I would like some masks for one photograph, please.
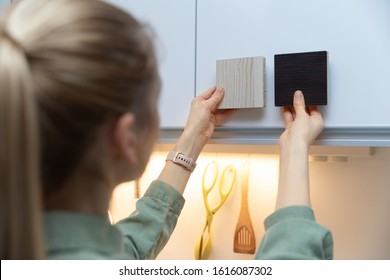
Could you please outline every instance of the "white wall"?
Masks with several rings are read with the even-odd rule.
[[[318,221],[332,230],[335,243],[335,259],[390,259],[390,148],[375,148],[373,156],[366,158],[350,158],[348,162],[310,162],[312,202]],[[201,178],[204,167],[212,159],[217,159],[221,166],[230,163],[238,166],[248,155],[244,154],[214,154],[208,153],[201,156],[198,160],[198,165],[191,178],[184,195],[187,201],[178,222],[176,229],[166,247],[160,255],[158,259],[193,259],[195,243],[201,232],[205,221],[205,214],[201,190]],[[252,222],[255,229],[257,245],[264,233],[262,222],[266,216],[272,212],[276,194],[278,170],[278,155],[267,155],[251,154],[250,158],[251,166],[249,184],[249,199]],[[237,254],[233,252],[233,238],[240,207],[240,189],[238,183],[225,204],[215,216],[212,228],[213,247],[210,259],[252,259],[252,255]],[[127,215],[134,209],[135,203],[133,184],[129,183],[119,186],[114,193],[110,211],[116,220]],[[155,178],[163,166],[166,152],[156,152],[153,156],[141,182],[142,194],[150,181]]]
[[[313,205],[319,220],[333,231],[335,246],[335,257],[339,259],[390,259],[390,148],[378,148],[370,159],[351,159],[348,164],[338,163],[325,164],[317,163],[311,163]]]

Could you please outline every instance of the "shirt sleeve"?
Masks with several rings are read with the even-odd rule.
[[[295,259],[299,260],[312,259],[333,259],[333,240],[331,232],[324,227],[316,223],[312,209],[305,206],[290,206],[278,210],[269,216],[264,223],[266,232],[255,255],[255,259]]]
[[[184,205],[185,200],[181,194],[175,189],[166,183],[159,181],[153,181],[142,198],[137,201],[136,206],[136,210],[128,217],[118,222],[116,226],[124,236],[124,249],[136,259],[155,259],[166,244],[176,225],[178,217]]]

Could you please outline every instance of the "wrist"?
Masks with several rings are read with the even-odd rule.
[[[176,150],[173,150],[169,152],[166,158],[166,161],[171,161],[176,164],[182,167],[191,172],[193,172],[196,166],[196,161],[193,159],[184,154],[185,153],[174,151]]]
[[[293,143],[289,143],[286,145],[280,147],[280,162],[282,166],[290,164],[294,165],[294,163],[302,162],[306,162],[308,160],[309,150],[309,146],[305,145],[305,143],[299,142],[295,142]]]
[[[174,150],[183,153],[189,157],[195,160],[197,159],[205,144],[203,140],[198,137],[195,137],[196,133],[192,133],[185,130],[177,142],[175,147]]]
[[[279,143],[280,149],[281,154],[287,153],[287,154],[296,152],[299,154],[308,154],[308,153],[310,146],[309,144],[302,140],[292,139],[294,140],[289,139],[291,140],[281,142]]]

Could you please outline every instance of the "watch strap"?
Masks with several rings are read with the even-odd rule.
[[[196,164],[195,160],[191,158],[180,152],[178,152],[173,150],[169,152],[167,156],[166,161],[171,161],[183,167],[191,172],[195,169],[196,165]]]

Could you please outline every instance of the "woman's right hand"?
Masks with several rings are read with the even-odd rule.
[[[286,125],[285,129],[280,138],[280,160],[279,183],[278,193],[276,203],[276,209],[296,205],[304,205],[310,207],[309,174],[308,162],[309,146],[317,137],[323,129],[324,125],[322,117],[317,107],[306,107],[304,97],[301,91],[296,91],[294,95],[294,108],[283,108],[283,118]]]
[[[287,107],[283,108],[283,117],[286,127],[280,138],[280,145],[282,148],[293,144],[300,144],[305,145],[306,148],[309,148],[310,144],[316,139],[323,129],[324,127],[323,119],[319,111],[317,106],[312,106],[306,107],[304,97],[302,91],[296,91],[294,94],[294,108]]]

